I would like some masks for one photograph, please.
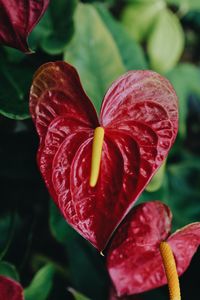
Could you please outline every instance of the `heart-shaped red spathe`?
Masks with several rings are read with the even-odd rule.
[[[37,24],[47,8],[50,0],[39,0],[41,1],[29,0],[26,1],[22,0],[14,0],[10,1],[6,0],[0,0],[0,43],[4,45],[19,49],[24,52],[30,52],[27,42],[27,38],[30,33],[33,29],[36,24]]]
[[[171,248],[175,257],[178,274],[181,275],[187,268],[200,243],[200,223],[193,223],[178,230],[170,236],[172,214],[167,206],[158,201],[137,205],[126,218],[116,232],[109,246],[107,254],[107,267],[112,280],[119,296],[131,295],[144,292],[148,290],[156,288],[167,283],[166,277],[159,248],[161,241],[167,241]]]
[[[4,276],[0,276],[0,300],[24,300],[23,291],[23,290],[20,284],[17,282],[9,278]]]
[[[40,146],[38,154],[38,164],[49,191],[65,218],[81,235],[87,239],[99,250],[103,250],[115,229],[121,222],[158,168],[166,157],[176,137],[178,126],[178,118],[177,97],[169,81],[153,71],[130,71],[114,82],[106,94],[103,102],[99,120],[91,102],[83,90],[76,70],[68,64],[63,62],[55,62],[43,65],[35,75],[30,95],[30,111],[40,137]],[[95,187],[89,187],[92,145],[94,129],[101,125],[105,130],[99,178]]]

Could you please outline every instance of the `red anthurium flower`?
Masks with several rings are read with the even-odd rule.
[[[115,234],[108,250],[107,257],[107,267],[118,294],[118,296],[128,295],[140,293],[164,285],[167,281],[163,265],[161,254],[159,249],[161,242],[166,241],[171,248],[175,258],[178,275],[181,275],[187,268],[200,243],[200,223],[194,223],[184,227],[171,235],[170,234],[172,216],[168,207],[157,201],[142,204],[135,207],[123,222]]]
[[[130,71],[121,77],[113,83],[104,98],[99,119],[91,102],[83,90],[76,70],[69,64],[62,62],[44,64],[35,75],[30,95],[30,111],[40,137],[40,146],[38,154],[38,164],[50,193],[68,222],[83,236],[100,250],[104,249],[112,233],[128,212],[155,172],[166,157],[176,137],[178,124],[177,97],[169,81],[153,71]],[[96,170],[100,166],[99,174]]]
[[[17,282],[9,278],[2,276],[0,276],[0,300],[23,300],[24,298],[23,294],[23,290],[20,284]]]
[[[24,52],[30,52],[29,48],[27,44],[27,38],[30,33],[38,22],[45,11],[49,3],[49,0],[38,0],[40,1],[30,0],[25,1],[23,0],[14,0],[10,1],[6,0],[0,0],[0,43],[11,47],[16,48]]]

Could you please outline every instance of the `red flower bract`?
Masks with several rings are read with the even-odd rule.
[[[9,278],[2,276],[0,276],[0,300],[22,300],[24,299],[23,294],[23,290],[20,284],[17,282]]]
[[[0,43],[4,45],[10,46],[18,49],[24,52],[30,52],[29,48],[27,44],[27,38],[30,33],[34,27],[36,25],[47,8],[50,0],[38,0],[40,1],[30,0],[25,1],[19,0],[14,0],[10,1],[6,0],[0,0]]]
[[[153,71],[130,71],[114,82],[104,97],[99,120],[91,102],[83,90],[76,70],[69,64],[62,62],[44,64],[35,75],[30,95],[30,111],[40,137],[40,147],[38,153],[38,164],[44,179],[52,197],[59,207],[66,220],[83,236],[100,250],[104,249],[113,232],[128,212],[155,172],[166,157],[176,137],[178,125],[177,97],[169,81]],[[96,187],[89,187],[92,144],[94,129],[98,126],[102,126],[105,131],[99,178]]]
[[[107,267],[118,294],[118,296],[130,295],[140,293],[166,284],[167,282],[160,252],[158,247],[162,241],[167,241],[173,252],[176,261],[178,274],[181,275],[187,268],[200,243],[200,223],[194,223],[184,227],[169,237],[172,216],[168,207],[157,201],[142,204],[135,207],[123,222],[115,234],[108,250],[107,257]]]

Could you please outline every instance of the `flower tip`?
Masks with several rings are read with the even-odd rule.
[[[96,186],[97,180],[93,179],[95,178],[91,176],[90,179],[89,184],[91,188],[92,186],[92,188]]]

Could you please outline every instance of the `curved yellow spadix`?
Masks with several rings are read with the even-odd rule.
[[[161,254],[164,267],[168,283],[169,292],[170,296],[170,300],[181,300],[181,296],[180,289],[178,274],[177,272],[176,265],[173,253],[170,246],[167,242],[161,242],[160,245],[160,252]]]
[[[96,127],[94,131],[94,135],[92,149],[91,168],[90,179],[89,183],[91,187],[94,187],[96,184],[98,179],[100,167],[102,150],[104,137],[104,129],[101,127]]]

